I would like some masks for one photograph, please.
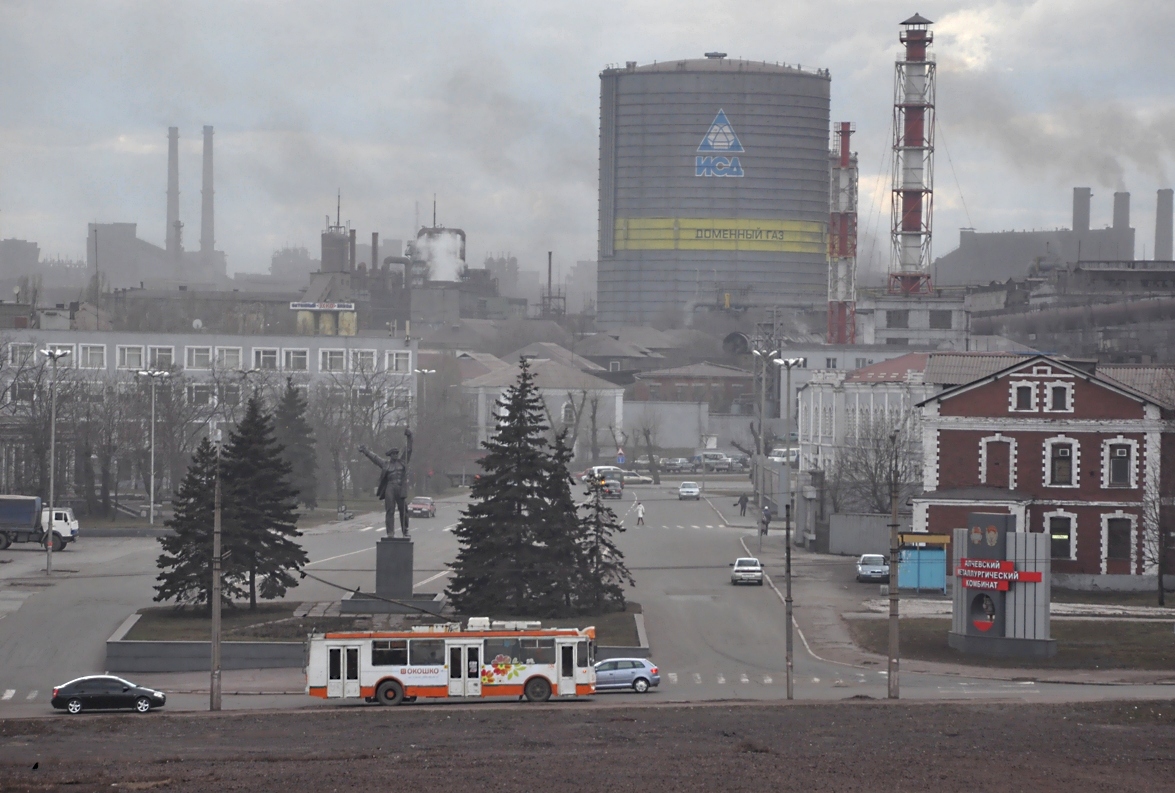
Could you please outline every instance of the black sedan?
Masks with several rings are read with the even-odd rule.
[[[79,678],[54,688],[51,703],[54,708],[63,709],[72,714],[77,714],[85,710],[114,709],[133,709],[140,713],[146,713],[153,709],[163,707],[167,696],[162,692],[143,687],[114,676],[88,676]]]

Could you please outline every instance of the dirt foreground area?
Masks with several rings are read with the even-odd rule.
[[[853,790],[1085,791],[1168,790],[1175,786],[1175,705],[1169,702],[1078,705],[917,705],[849,702],[829,705],[724,704],[707,706],[616,707],[581,704],[372,707],[242,715],[90,715],[0,722],[0,791],[71,790],[284,791],[477,789],[482,790],[670,791]]]

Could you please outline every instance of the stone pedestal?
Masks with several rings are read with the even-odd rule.
[[[386,537],[379,540],[377,546],[376,569],[376,594],[382,597],[401,599],[411,599],[413,590],[413,570],[414,544],[410,539],[401,537],[397,538]]]

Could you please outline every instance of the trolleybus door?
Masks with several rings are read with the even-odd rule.
[[[328,698],[356,698],[360,696],[359,672],[359,661],[360,649],[358,646],[328,648],[328,675],[327,694]]]
[[[559,663],[558,696],[572,696],[576,694],[575,666],[575,655],[576,645],[572,643],[559,644]]]
[[[449,642],[448,648],[449,695],[458,697],[481,696],[481,642],[471,643]]]

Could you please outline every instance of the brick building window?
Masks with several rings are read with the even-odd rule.
[[[1010,410],[1017,412],[1037,412],[1037,384],[1030,382],[1019,381],[1010,383]]]
[[[932,329],[952,329],[952,311],[948,310],[929,310],[929,327]]]
[[[1060,443],[1052,445],[1049,464],[1050,468],[1049,484],[1055,486],[1073,486],[1073,445]]]
[[[1129,518],[1109,518],[1106,522],[1106,558],[1110,560],[1129,561],[1131,557],[1131,544],[1132,522]]]
[[[1048,525],[1051,538],[1051,556],[1055,559],[1070,559],[1073,531],[1073,521],[1071,517],[1064,516],[1048,518]]]
[[[1047,404],[1046,411],[1051,412],[1073,412],[1073,384],[1053,382],[1046,385]]]
[[[1131,455],[1131,446],[1124,444],[1111,444],[1109,452],[1109,487],[1131,487],[1131,477],[1132,462]]]
[[[905,329],[909,328],[909,309],[903,309],[901,310],[886,310],[886,327],[892,329]]]

